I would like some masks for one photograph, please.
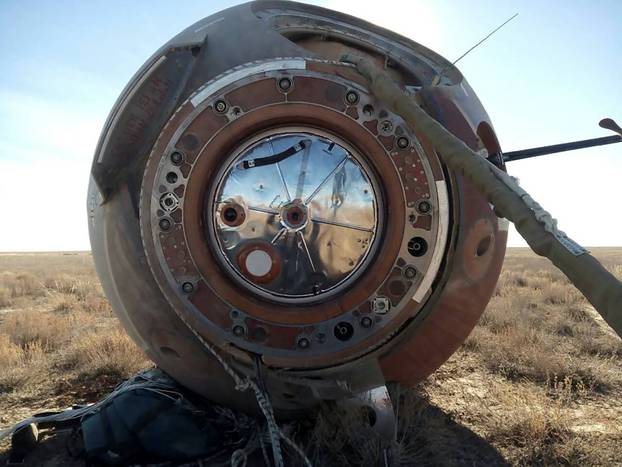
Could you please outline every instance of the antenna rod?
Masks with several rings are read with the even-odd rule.
[[[518,13],[516,13],[482,39],[468,50],[452,63],[452,65],[454,65],[460,60],[463,58],[474,49],[484,42],[496,32],[516,17],[518,16]]]
[[[516,13],[487,35],[477,43],[469,49],[451,64],[454,65],[463,58],[474,49],[484,42],[496,32],[516,17],[519,13]],[[444,67],[441,71],[434,79],[432,85],[439,85],[440,81],[448,67]]]

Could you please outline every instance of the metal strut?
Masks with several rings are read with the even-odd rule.
[[[599,121],[599,126],[603,128],[608,129],[617,133],[616,135],[609,136],[558,144],[514,151],[502,153],[501,155],[504,162],[510,162],[545,155],[604,145],[618,143],[622,141],[622,129],[612,118],[606,118]]]

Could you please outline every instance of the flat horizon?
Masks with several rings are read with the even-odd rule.
[[[52,250],[30,251],[0,251],[0,255],[34,254],[74,254],[87,253],[91,254],[93,252],[90,250]],[[622,248],[622,245],[612,245],[608,246],[582,246],[589,250],[596,250],[613,249]],[[527,246],[507,246],[505,250],[531,250],[531,248]]]

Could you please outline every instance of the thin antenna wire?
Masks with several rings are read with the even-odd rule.
[[[451,64],[454,65],[460,60],[463,58],[474,49],[481,44],[490,37],[496,32],[512,20],[517,16],[518,16],[518,13],[516,13],[482,39],[477,43],[469,49],[462,55]]]
[[[451,64],[454,65],[468,54],[477,47],[489,38],[495,33],[512,20],[520,13],[516,13],[492,31],[482,39],[470,48]],[[448,67],[444,67],[435,80],[435,84],[438,84],[444,73]]]

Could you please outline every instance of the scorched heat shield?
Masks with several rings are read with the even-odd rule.
[[[338,60],[346,52],[372,59],[418,99],[427,111],[474,150],[500,151],[489,120],[476,96],[457,69],[437,54],[399,35],[341,13],[296,3],[259,1],[238,6],[203,19],[176,36],[151,57],[127,85],[108,118],[94,158],[89,196],[90,235],[96,266],[108,298],[127,331],[152,360],[187,387],[218,402],[254,412],[255,400],[238,391],[213,352],[237,372],[262,379],[280,416],[292,415],[324,399],[336,399],[392,381],[412,384],[426,377],[447,359],[468,335],[490,298],[501,267],[507,230],[474,186],[444,167],[431,145],[371,95],[365,81],[354,68]]]

